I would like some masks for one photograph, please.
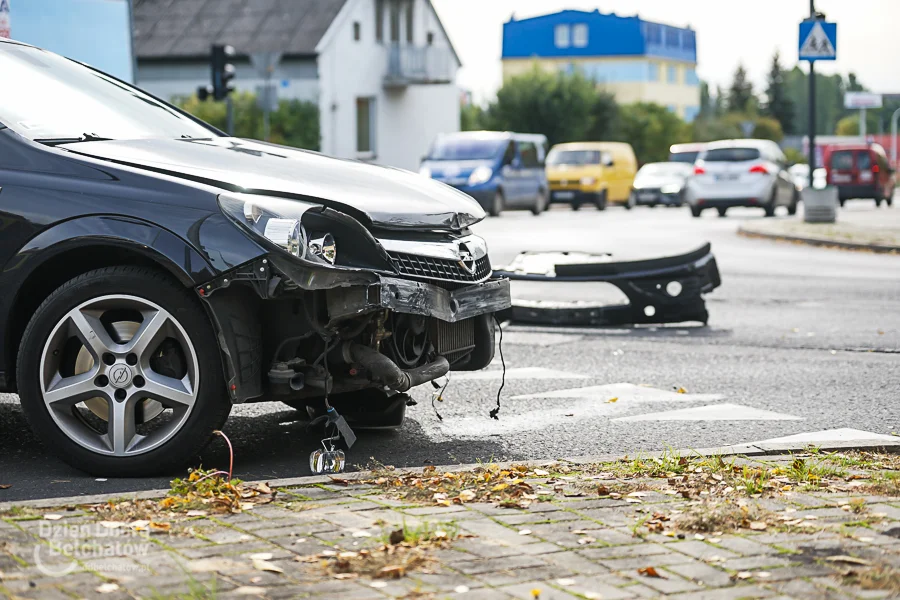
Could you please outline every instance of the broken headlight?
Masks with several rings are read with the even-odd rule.
[[[333,265],[336,259],[336,246],[333,236],[326,232],[318,232],[308,235],[302,223],[303,214],[312,209],[322,209],[319,205],[300,201],[281,198],[237,193],[225,193],[218,197],[219,204],[224,214],[237,224],[295,257]]]

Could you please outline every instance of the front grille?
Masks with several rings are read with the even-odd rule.
[[[438,354],[447,358],[449,362],[453,364],[465,357],[475,349],[475,336],[474,317],[454,323],[448,323],[435,318],[430,318],[427,325],[428,335]]]
[[[396,252],[389,252],[394,266],[401,274],[418,278],[433,279],[456,282],[479,282],[489,277],[491,273],[491,266],[487,256],[477,260],[476,259],[474,273],[470,273],[456,260],[429,257]]]

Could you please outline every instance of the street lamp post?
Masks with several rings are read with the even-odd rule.
[[[814,174],[816,167],[816,152],[815,139],[816,117],[816,100],[815,95],[816,91],[815,70],[815,60],[809,60],[809,120],[808,127],[809,149],[809,187],[812,188],[814,183]],[[810,0],[810,19],[816,19],[817,17],[814,4],[814,0]]]
[[[892,165],[895,169],[897,166],[898,142],[897,138],[898,132],[898,119],[900,119],[900,107],[893,114],[891,120],[892,151]]]

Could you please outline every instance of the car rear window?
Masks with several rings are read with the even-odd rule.
[[[853,151],[847,150],[833,152],[831,159],[831,165],[832,169],[841,170],[853,170]]]
[[[759,159],[761,155],[759,150],[755,148],[721,148],[708,150],[703,157],[706,162],[742,162],[755,160]]]
[[[857,168],[860,170],[869,170],[872,168],[872,164],[871,157],[868,151],[857,152]]]
[[[676,152],[670,153],[669,158],[669,162],[673,162],[694,163],[699,155],[699,151],[689,151],[687,152]]]

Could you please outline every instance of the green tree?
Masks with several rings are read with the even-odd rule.
[[[787,161],[792,164],[807,164],[808,160],[806,156],[802,151],[795,148],[787,147],[784,151]]]
[[[793,132],[795,113],[793,100],[788,95],[784,80],[784,71],[780,62],[780,56],[777,50],[773,57],[772,64],[768,75],[766,92],[767,100],[762,113],[777,120],[782,131],[789,134]]]
[[[694,121],[691,125],[691,139],[696,142],[708,142],[718,140],[740,138],[744,136],[738,123],[720,118],[713,117],[701,118]]]
[[[320,123],[318,105],[311,102],[295,100],[281,100],[276,111],[270,113],[270,130],[269,141],[294,147],[315,150],[320,149]],[[236,92],[231,96],[234,107],[235,127],[234,136],[244,138],[263,139],[263,113],[256,103],[255,94],[248,92]],[[193,115],[224,131],[227,127],[225,102],[201,101],[193,96],[185,99],[175,99],[174,103]]]
[[[784,137],[784,133],[780,123],[776,118],[760,116],[756,119],[752,135],[756,139],[765,139],[780,142]]]
[[[605,92],[599,92],[595,97],[591,107],[591,115],[590,124],[583,140],[594,141],[601,141],[610,139],[615,133],[619,123],[619,107],[612,94]]]
[[[487,109],[485,124],[490,129],[517,131],[523,133],[540,133],[546,135],[551,145],[562,142],[587,140],[592,131],[594,121],[599,118],[595,111],[597,107],[597,92],[594,84],[580,73],[553,73],[541,70],[536,64],[530,71],[507,80],[497,93],[497,99]]]
[[[816,133],[822,135],[830,135],[834,133],[837,123],[846,113],[844,106],[844,95],[845,85],[843,79],[839,74],[831,75],[816,73]],[[793,101],[795,108],[794,124],[792,131],[805,134],[808,132],[808,74],[799,67],[795,67],[783,75],[788,97]]]
[[[754,98],[752,83],[748,80],[746,71],[742,64],[739,64],[735,72],[732,83],[729,89],[727,101],[727,108],[728,112],[736,112],[741,113],[749,111],[753,105],[752,102]]]
[[[469,104],[462,107],[460,115],[461,123],[461,131],[477,131],[485,129],[485,112],[483,108],[475,104]]]
[[[710,92],[709,84],[705,81],[700,81],[700,109],[698,117],[701,118],[706,118],[713,116],[715,109],[713,99]]]
[[[836,124],[835,130],[835,134],[841,136],[860,136],[860,115],[857,110],[856,113],[843,118]],[[867,134],[872,134],[878,132],[878,114],[874,111],[867,111],[866,120]]]
[[[614,137],[618,141],[622,141],[631,144],[640,163],[665,161],[668,156],[669,146],[690,140],[690,129],[684,121],[665,107],[654,103],[636,103],[620,106],[618,130]]]

